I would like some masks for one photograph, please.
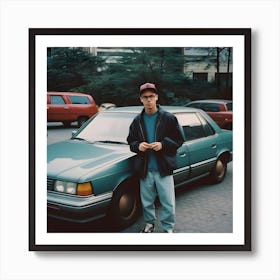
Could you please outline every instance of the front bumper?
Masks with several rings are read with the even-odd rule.
[[[48,191],[47,196],[47,210],[48,217],[77,223],[86,223],[97,219],[106,215],[107,210],[111,202],[112,194],[114,193],[110,192],[101,195],[95,196],[94,195],[85,197],[63,194],[51,191]]]

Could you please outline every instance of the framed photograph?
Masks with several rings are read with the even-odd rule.
[[[29,250],[34,251],[251,251],[251,30],[246,28],[206,29],[183,29],[29,29],[29,157]],[[144,108],[144,97],[149,101],[156,97],[158,109],[175,115],[182,138],[181,143],[172,157],[177,162],[171,173],[175,187],[175,225],[171,234],[165,229],[166,209],[158,186],[155,200],[151,208],[157,214],[151,234],[141,234],[148,218],[141,213],[146,209],[140,191],[141,180],[134,169],[136,154],[131,147],[128,136],[131,123]],[[152,96],[143,96],[143,85],[151,89],[155,86]],[[166,148],[163,136],[159,141],[163,152]],[[156,163],[161,172],[162,164],[156,155]],[[167,175],[160,172],[160,181]],[[171,131],[174,127],[165,127],[166,131]],[[147,171],[141,164],[138,169]],[[154,134],[146,130],[144,134]]]

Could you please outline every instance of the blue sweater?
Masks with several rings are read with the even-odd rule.
[[[155,142],[155,133],[156,123],[158,115],[158,112],[155,113],[151,115],[144,113],[144,122],[146,130],[147,136],[147,142],[150,143],[151,143]],[[148,151],[147,149],[148,157],[148,170],[153,171],[158,171],[158,166],[157,161],[155,156],[155,152],[153,150],[149,149]]]

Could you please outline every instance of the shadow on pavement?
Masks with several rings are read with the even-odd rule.
[[[47,232],[50,233],[55,233],[59,232],[62,233],[68,233],[89,232],[108,232],[116,232],[111,224],[107,218],[101,218],[95,221],[85,224],[78,224],[65,221],[55,220],[57,219],[48,218],[47,221]]]

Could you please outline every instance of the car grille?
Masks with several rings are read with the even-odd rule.
[[[50,178],[47,178],[47,190],[49,190],[53,191],[54,189],[54,184],[55,180]]]

